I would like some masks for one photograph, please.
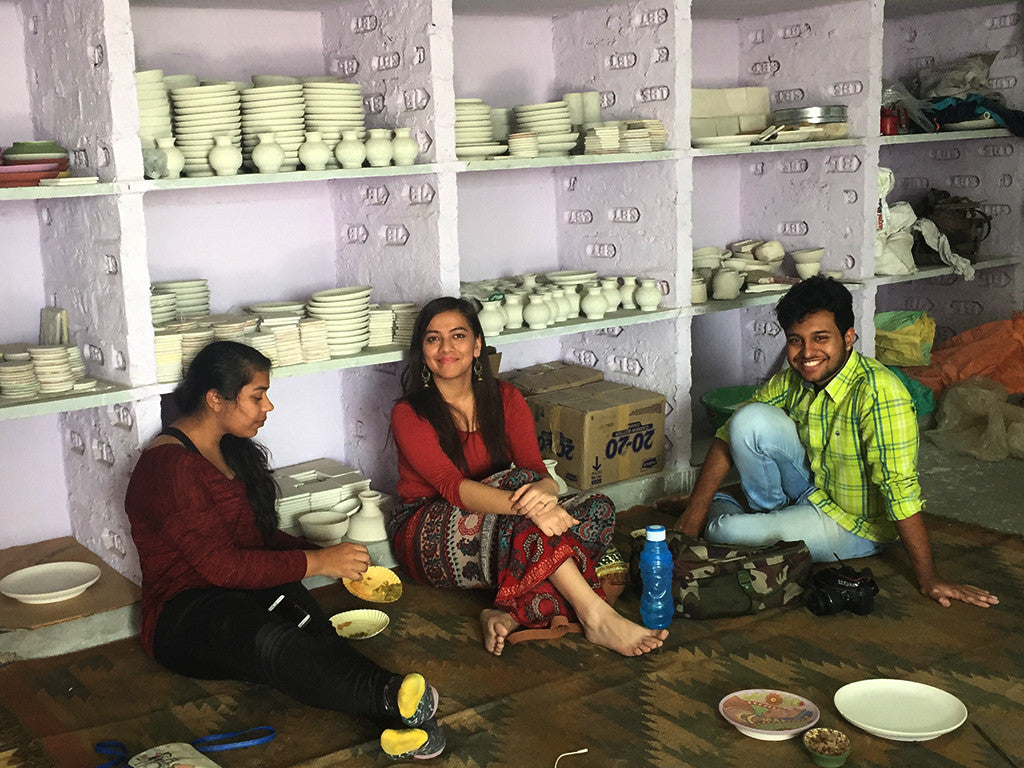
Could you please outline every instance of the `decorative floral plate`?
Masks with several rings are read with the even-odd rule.
[[[727,721],[747,736],[762,740],[785,740],[793,737],[816,724],[820,715],[818,707],[804,698],[792,693],[771,689],[747,689],[730,693],[719,702],[719,711]]]

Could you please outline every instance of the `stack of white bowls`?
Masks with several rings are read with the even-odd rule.
[[[169,92],[173,108],[173,122],[176,145],[185,157],[184,173],[188,176],[213,176],[214,172],[207,158],[214,145],[214,136],[228,136],[236,147],[241,147],[241,102],[237,87],[232,83],[213,84],[172,88]]]
[[[151,293],[168,292],[174,294],[177,314],[180,320],[187,320],[210,315],[210,290],[206,279],[193,279],[169,281],[156,281],[151,284]]]
[[[140,126],[139,136],[144,145],[152,146],[156,138],[172,137],[171,109],[163,79],[164,75],[162,69],[140,70],[135,73],[137,99],[139,108]]]
[[[507,145],[494,140],[493,134],[492,111],[491,107],[481,99],[473,98],[459,98],[455,100],[456,114],[455,130],[456,156],[460,159],[483,158],[502,154],[508,149]]]
[[[369,299],[372,288],[368,286],[352,286],[326,290],[315,293],[306,305],[306,311],[309,316],[323,319],[327,327],[328,344],[332,358],[357,353],[367,345],[369,338]]]
[[[539,156],[539,144],[537,134],[532,132],[515,132],[508,135],[508,145],[509,155],[513,157],[526,158],[535,158]]]
[[[362,86],[357,83],[346,82],[340,78],[328,76],[304,77],[302,87],[305,106],[305,114],[304,118],[306,130],[319,132],[323,141],[333,150],[344,131],[354,131],[358,140],[366,140],[365,113],[362,98]],[[328,163],[328,167],[337,167],[337,162],[333,160]]]
[[[636,123],[624,123],[620,133],[620,141],[621,151],[625,153],[647,153],[652,150],[652,146],[649,131],[645,125]]]
[[[274,85],[257,85],[240,92],[241,112],[241,134],[243,162],[248,168],[255,168],[251,160],[252,150],[259,141],[259,134],[273,134],[275,142],[284,150],[284,159],[280,171],[295,171],[299,163],[297,150],[304,140],[304,122],[305,108],[302,83],[292,77],[291,82]]]
[[[61,345],[46,345],[44,346],[30,346],[28,350],[31,356],[36,378],[39,383],[40,395],[57,394],[72,391],[74,386],[74,375],[71,369],[68,354],[68,347]]]
[[[160,383],[170,383],[180,381],[182,374],[182,333],[177,330],[157,330],[155,336],[156,381]]]
[[[275,339],[273,333],[269,331],[264,333],[262,332],[249,333],[244,337],[243,342],[254,348],[266,357],[273,363],[277,356]]]
[[[572,131],[572,126],[569,107],[565,101],[560,101],[518,106],[514,108],[517,126],[520,132],[531,132],[537,134],[540,156],[552,156],[567,155],[577,144],[579,133]]]

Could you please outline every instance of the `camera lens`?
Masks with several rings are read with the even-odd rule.
[[[808,591],[806,598],[806,604],[811,613],[818,616],[829,615],[837,613],[843,609],[843,602],[841,593],[835,591],[830,589],[821,588]]]

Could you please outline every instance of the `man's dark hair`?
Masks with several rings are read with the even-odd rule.
[[[838,330],[843,334],[854,326],[854,318],[852,294],[843,284],[830,277],[824,277],[815,275],[794,285],[778,302],[775,309],[775,315],[783,331],[788,331],[791,326],[801,321],[809,315],[819,311],[828,311],[833,313]]]

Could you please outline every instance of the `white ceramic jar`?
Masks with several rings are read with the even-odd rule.
[[[505,327],[505,321],[501,309],[501,299],[493,299],[481,302],[481,308],[478,312],[478,318],[485,337],[490,338],[499,335]]]
[[[712,281],[712,297],[716,300],[732,300],[737,298],[740,292],[743,281],[743,276],[738,273],[735,269],[723,267],[716,271]]]
[[[393,157],[393,147],[391,139],[392,133],[390,129],[369,129],[368,138],[365,144],[367,162],[373,167],[384,167],[390,165]]]
[[[392,141],[393,149],[393,163],[397,166],[409,166],[414,164],[419,153],[419,145],[416,139],[411,136],[411,128],[407,127],[400,127],[395,129]]]
[[[662,298],[662,294],[655,280],[650,278],[645,278],[640,281],[640,284],[635,294],[635,300],[641,310],[647,312],[656,310],[660,305]]]
[[[601,278],[600,283],[605,300],[607,304],[606,312],[613,312],[617,310],[621,301],[621,296],[619,291],[618,278],[616,277]]]
[[[323,140],[320,131],[310,131],[305,134],[305,140],[298,149],[298,157],[304,168],[311,171],[320,171],[324,170],[332,156],[331,148]]]
[[[543,296],[539,294],[534,293],[529,295],[528,302],[523,310],[523,318],[528,327],[532,329],[542,329],[547,327],[551,317],[549,308]]]
[[[608,306],[601,287],[598,283],[592,283],[586,287],[586,292],[581,301],[581,310],[588,319],[594,320],[603,318]]]
[[[554,298],[557,309],[556,322],[563,322],[569,319],[572,308],[571,302],[566,297],[564,288],[558,288],[551,291]]]
[[[543,459],[543,461],[551,478],[557,483],[557,489],[556,493],[560,497],[568,492],[568,486],[564,479],[557,473],[557,459]]]
[[[708,299],[707,286],[703,278],[697,275],[693,275],[691,282],[691,304],[696,305],[705,303]]]
[[[358,133],[354,130],[347,130],[342,132],[342,137],[335,147],[334,154],[340,166],[344,169],[354,169],[362,167],[366,157],[366,151],[365,144],[358,137]]]
[[[219,135],[214,138],[215,143],[208,155],[208,161],[216,174],[222,176],[237,175],[242,163],[242,154],[240,149],[234,145],[232,137],[227,135]]]
[[[175,147],[175,137],[159,137],[155,139],[157,148],[163,152],[166,160],[166,167],[165,178],[179,178],[185,164],[185,157],[181,150]]]
[[[252,151],[251,156],[252,163],[260,173],[271,173],[278,172],[282,167],[285,157],[285,150],[276,142],[275,133],[260,133],[258,137],[258,142]]]
[[[522,295],[516,292],[510,292],[505,294],[505,303],[504,308],[506,315],[505,329],[520,329],[523,325],[523,310]]]
[[[622,283],[619,289],[621,304],[622,309],[626,309],[630,310],[636,308],[635,298],[634,298],[637,287],[637,280],[636,276],[626,275],[621,277]]]
[[[387,538],[383,513],[380,507],[381,493],[370,489],[357,494],[362,506],[350,516],[347,536],[349,540],[361,543],[383,541]]]

